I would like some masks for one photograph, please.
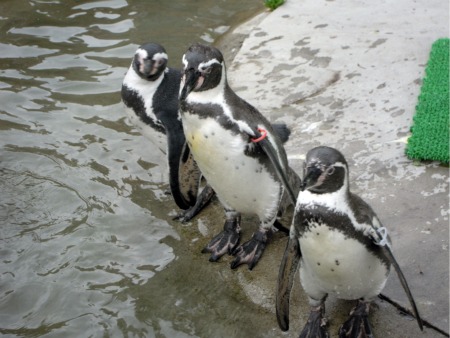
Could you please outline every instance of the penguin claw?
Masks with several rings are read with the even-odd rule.
[[[212,198],[215,194],[214,190],[208,185],[206,185],[200,194],[197,198],[195,205],[186,210],[181,211],[178,215],[173,218],[174,220],[178,220],[183,223],[190,221],[194,217],[205,207],[208,205]]]
[[[327,338],[329,337],[328,333],[326,329],[327,322],[324,316],[324,305],[319,305],[319,306],[312,308],[307,322],[305,326],[300,334],[299,338]]]
[[[174,218],[173,216],[173,220],[177,220],[181,222],[181,223],[185,223],[188,222],[199,213],[200,210],[194,206],[186,210],[184,210],[180,212]]]
[[[251,239],[245,243],[237,247],[231,254],[237,257],[231,262],[230,267],[234,269],[243,264],[248,264],[249,270],[252,270],[259,260],[265,248],[267,241],[267,230],[261,229],[254,233]]]
[[[349,319],[340,327],[339,332],[339,338],[374,338],[371,328],[368,318],[368,314],[370,309],[370,302],[359,300],[357,306],[351,311]]]
[[[211,262],[215,262],[226,253],[231,254],[239,242],[240,233],[239,232],[240,230],[239,225],[240,219],[228,219],[225,224],[223,231],[214,237],[202,251],[202,253],[211,253],[209,260]]]
[[[230,254],[237,245],[239,241],[239,233],[235,232],[231,232],[224,230],[213,238],[208,244],[202,251],[202,253],[211,253],[209,260],[211,262],[215,262],[227,252]]]

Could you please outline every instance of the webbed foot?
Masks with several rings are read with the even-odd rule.
[[[328,338],[328,333],[326,329],[327,322],[324,316],[324,305],[320,305],[312,308],[307,322],[300,334],[299,338]]]
[[[255,232],[250,240],[243,244],[237,247],[232,253],[236,258],[232,262],[230,266],[234,269],[243,264],[248,264],[249,270],[252,270],[259,260],[265,248],[267,242],[269,230],[263,228],[259,228],[257,232]]]
[[[202,251],[202,253],[211,253],[209,260],[211,262],[215,262],[227,252],[231,254],[236,246],[238,245],[240,234],[240,215],[232,218],[227,219],[224,226],[224,230],[213,238],[209,243]]]
[[[181,211],[178,215],[173,218],[174,220],[178,220],[183,223],[189,221],[199,213],[204,207],[208,205],[215,193],[211,186],[207,185],[203,189],[197,199],[195,205],[190,208],[186,210]]]
[[[349,319],[340,327],[339,332],[339,338],[373,338],[373,336],[370,324],[368,318],[370,307],[370,302],[359,300],[357,306],[351,311]]]

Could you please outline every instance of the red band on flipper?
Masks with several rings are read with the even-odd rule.
[[[259,128],[258,128],[258,130],[261,134],[261,136],[257,138],[252,138],[251,141],[255,143],[259,142],[266,138],[267,136],[267,131],[265,129]]]

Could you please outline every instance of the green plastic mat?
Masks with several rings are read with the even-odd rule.
[[[450,39],[444,38],[438,40],[433,43],[418,101],[411,131],[412,135],[408,140],[406,151],[407,156],[411,159],[420,160],[433,160],[449,163],[449,57],[449,43]]]

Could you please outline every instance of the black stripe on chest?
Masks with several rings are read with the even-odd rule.
[[[350,218],[347,214],[338,213],[324,206],[317,205],[313,208],[303,205],[301,205],[295,216],[294,223],[295,229],[300,238],[307,232],[313,232],[315,227],[319,224],[327,226],[332,231],[338,231],[344,234],[346,238],[351,238],[356,240],[365,246],[367,250],[374,254],[377,257],[388,267],[390,266],[390,262],[386,256],[383,253],[379,246],[374,243],[368,236],[364,235],[363,231],[355,229]]]
[[[125,104],[128,108],[132,109],[142,122],[149,126],[156,131],[165,134],[165,130],[163,126],[160,122],[153,119],[146,114],[145,104],[143,99],[141,95],[135,90],[125,85],[122,85],[122,99]]]

